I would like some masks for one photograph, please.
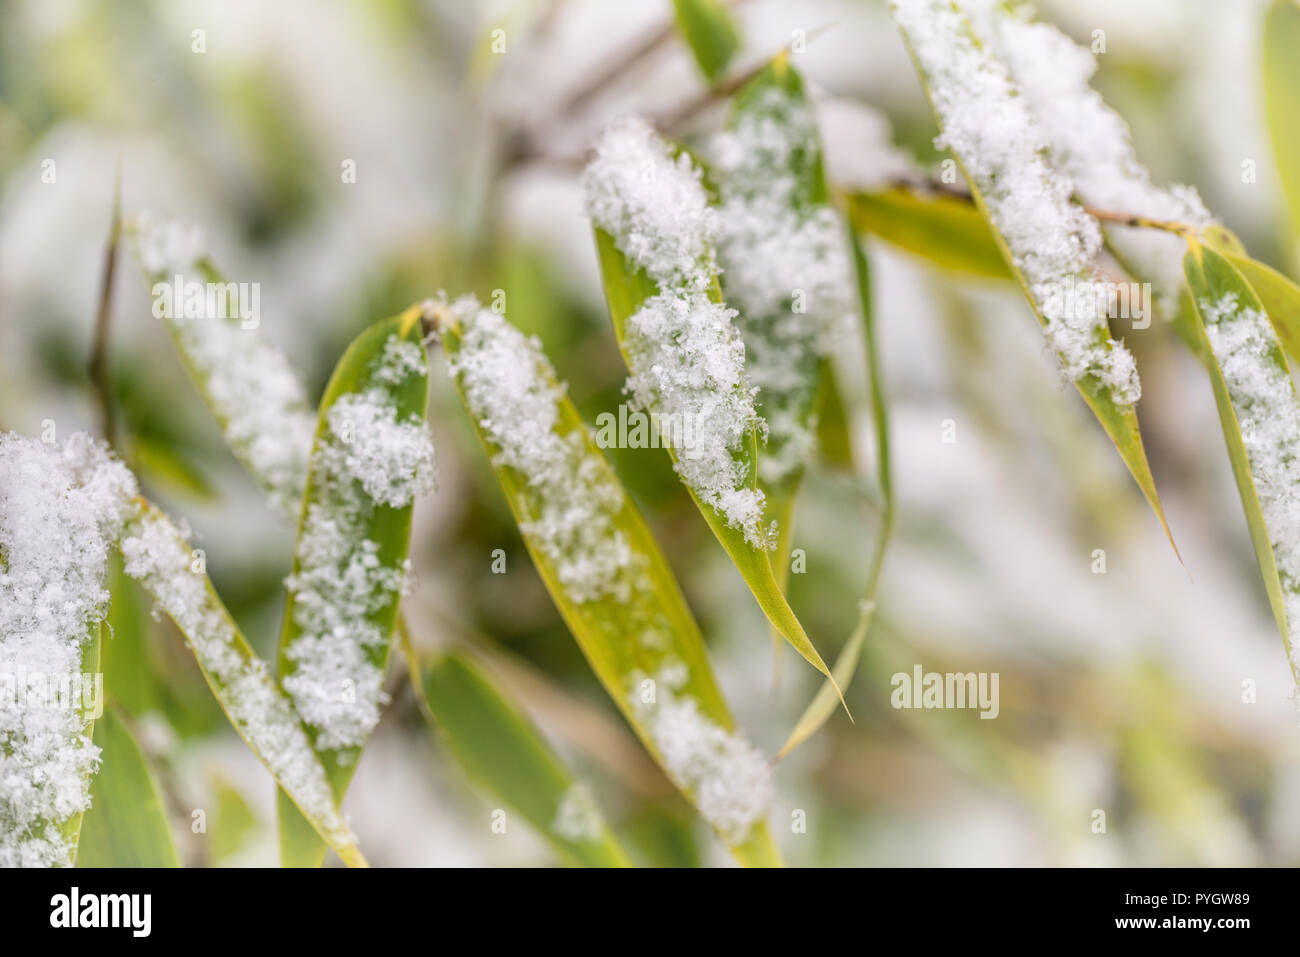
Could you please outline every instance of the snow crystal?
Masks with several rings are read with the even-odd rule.
[[[560,837],[576,843],[586,843],[601,840],[604,824],[601,814],[588,787],[583,783],[579,782],[570,786],[561,797],[551,829]]]
[[[585,170],[583,181],[588,214],[597,225],[610,234],[619,250],[658,285],[703,290],[712,284],[716,270],[712,245],[719,226],[701,183],[701,172],[684,153],[674,158],[665,142],[642,119],[630,116],[607,127],[596,144],[595,155]]]
[[[303,812],[320,823],[336,844],[355,842],[337,809],[329,782],[297,715],[263,661],[253,656],[241,642],[234,622],[202,573],[194,571],[185,532],[156,510],[142,506],[127,524],[120,545],[127,573],[142,582],[177,624],[209,678],[222,692],[222,700],[238,730]]]
[[[191,314],[174,305],[166,319],[200,389],[212,407],[228,445],[267,491],[272,505],[286,515],[298,515],[316,423],[302,386],[285,357],[255,328],[242,328],[237,318]],[[171,281],[174,275],[188,276],[192,281],[205,281],[196,271],[200,253],[195,245],[178,238],[190,235],[183,227],[136,216],[128,226],[142,264],[152,281]]]
[[[1051,292],[1076,279],[1097,277],[1096,260],[1102,245],[1099,224],[1071,199],[1075,186],[1068,174],[1050,166],[1048,136],[1001,59],[978,41],[965,14],[950,0],[889,0],[924,75],[942,129],[935,145],[953,151],[982,196],[1045,320],[1048,340],[1061,359],[1064,373],[1074,381],[1094,375],[1120,405],[1129,405],[1140,397],[1140,387],[1132,357],[1123,345],[1108,338],[1104,319],[1093,309],[1058,308]]]
[[[709,146],[718,183],[721,235],[717,246],[727,302],[739,310],[737,322],[745,347],[745,372],[758,393],[759,412],[768,425],[768,446],[758,465],[764,482],[778,482],[802,469],[814,446],[813,422],[809,421],[818,366],[830,347],[832,334],[852,311],[850,273],[844,230],[835,212],[825,202],[813,202],[801,187],[821,158],[812,106],[778,87],[769,87],[737,116],[734,127],[716,135]]]
[[[669,420],[691,424],[689,445],[675,447],[675,471],[698,498],[722,514],[730,527],[740,529],[753,547],[767,548],[776,536],[762,524],[765,499],[763,492],[747,484],[747,468],[741,456],[752,429],[764,427],[755,409],[755,390],[745,379],[745,347],[732,322],[736,312],[698,292],[682,296],[669,293],[649,297],[627,323],[624,342],[630,374],[627,385],[636,408],[655,411]]]
[[[1295,481],[1300,463],[1300,404],[1267,315],[1240,302],[1231,292],[1214,301],[1202,300],[1198,303],[1213,354],[1222,372],[1241,433],[1265,524],[1275,556],[1278,574],[1287,603],[1288,642],[1293,662],[1300,669],[1300,544],[1300,498]]]
[[[646,704],[640,691],[645,676],[634,676],[633,686],[639,689],[631,698],[634,710],[645,722],[654,745],[669,775],[685,790],[692,795],[700,813],[728,844],[738,844],[748,838],[755,824],[763,818],[774,797],[769,768],[761,754],[739,733],[727,731],[701,713],[698,701],[679,692],[686,680],[685,668],[667,666],[655,677],[655,702]]]
[[[98,764],[99,750],[85,733],[84,700],[44,698],[46,682],[69,681],[82,674],[82,656],[105,614],[109,596],[104,584],[109,550],[120,531],[136,489],[133,477],[101,444],[84,433],[75,433],[62,444],[44,443],[7,432],[0,435],[0,676],[7,691],[0,699],[0,866],[54,866],[68,864],[72,848],[61,832],[62,824],[89,806],[89,778]]]
[[[492,464],[514,470],[523,477],[529,510],[520,523],[523,532],[552,565],[561,586],[570,599],[580,604],[611,596],[627,602],[643,564],[614,522],[626,503],[626,494],[604,458],[590,447],[585,429],[560,432],[560,404],[565,394],[536,338],[527,338],[494,310],[482,308],[473,297],[464,297],[451,305],[450,314],[459,326],[460,346],[448,359],[470,412],[490,443],[497,448]]]
[[[314,486],[302,522],[293,574],[286,579],[293,621],[300,631],[284,652],[292,667],[281,681],[302,719],[316,731],[315,747],[327,751],[361,746],[377,724],[387,698],[383,691],[382,653],[391,632],[373,620],[395,607],[404,584],[406,565],[384,564],[379,545],[364,535],[376,507],[402,508],[433,485],[434,451],[426,425],[417,417],[400,422],[394,401],[386,390],[376,387],[340,396],[330,407],[314,458]],[[368,376],[372,381],[395,383],[425,368],[424,350],[411,342],[418,355],[402,348],[403,339],[392,336]]]
[[[1095,208],[1199,226],[1208,225],[1212,219],[1193,188],[1180,185],[1165,190],[1154,185],[1147,169],[1138,161],[1128,125],[1088,84],[1098,66],[1094,55],[1050,24],[1029,22],[1026,11],[1011,12],[997,0],[964,0],[981,35],[1005,58],[1017,82],[1047,134],[1054,164],[1072,178],[1077,196]],[[1161,230],[1108,227],[1109,238],[1118,253],[1156,287],[1165,316],[1175,313],[1183,285],[1182,255],[1185,247],[1181,238]]]

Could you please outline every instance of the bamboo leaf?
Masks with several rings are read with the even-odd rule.
[[[863,323],[870,383],[872,416],[876,440],[877,483],[881,494],[881,523],[855,628],[839,655],[832,670],[840,692],[846,691],[855,673],[877,604],[877,591],[886,550],[892,534],[895,517],[888,411],[871,294],[869,262],[851,227],[847,239],[851,247],[860,317]],[[778,761],[818,731],[836,708],[837,688],[829,681],[824,683],[797,722],[777,756]]]
[[[949,142],[979,210],[988,223],[1009,272],[1016,279],[1068,374],[1119,452],[1176,551],[1143,446],[1135,406],[1139,388],[1134,361],[1123,345],[1110,339],[1104,314],[1089,318],[1085,329],[1071,311],[1053,303],[1053,295],[1064,302],[1064,288],[1095,281],[1097,271],[1087,251],[1101,242],[1098,224],[1071,197],[1068,184],[1050,164],[1046,136],[1002,61],[980,42],[963,10],[947,0],[929,0],[904,4],[894,0],[892,8],[944,138]],[[993,140],[980,133],[982,119],[995,110],[1004,122],[1004,132]],[[1032,238],[1044,231],[1072,239],[1047,250]]]
[[[1300,49],[1300,5],[1293,0],[1274,0],[1267,13],[1262,28],[1263,47],[1261,56],[1265,115],[1289,220],[1286,246],[1294,255],[1300,242],[1300,172],[1295,163],[1300,154],[1300,63],[1295,52]]]
[[[1227,448],[1265,588],[1296,679],[1300,684],[1300,671],[1295,654],[1297,622],[1294,615],[1300,593],[1300,558],[1290,505],[1295,481],[1294,470],[1300,459],[1300,405],[1284,354],[1258,296],[1239,270],[1225,257],[1191,237],[1184,261],[1185,274],[1205,339],[1211,379]]]
[[[422,342],[419,306],[369,327],[352,343],[339,362],[322,399],[302,511],[279,648],[279,681],[304,721],[336,797],[341,800],[355,770],[366,737],[377,722],[384,698],[382,690],[408,553],[412,505],[415,494],[432,479],[432,449],[424,423],[428,386],[427,363]],[[279,802],[281,856],[285,866],[320,866],[327,848],[283,792]]]
[[[86,691],[83,687],[78,707],[81,718],[81,734],[88,739],[93,739],[97,719],[103,706],[102,688],[96,688],[92,700],[87,700]],[[86,643],[82,653],[81,676],[92,676],[101,674],[101,657],[103,638],[103,622],[91,626],[95,636]],[[85,812],[75,814],[58,824],[59,829],[67,841],[71,851],[71,863],[76,861]],[[95,772],[93,768],[89,774],[90,787],[93,792]]]
[[[93,742],[101,749],[101,766],[91,788],[92,803],[83,820],[77,863],[81,867],[179,867],[180,863],[162,801],[151,770],[123,715],[109,707],[95,725]]]
[[[610,831],[586,786],[576,782],[533,725],[506,700],[482,669],[465,655],[452,653],[433,663],[424,676],[423,691],[441,735],[468,775],[528,821],[567,860],[577,865],[595,867],[627,867],[630,862]]]
[[[154,313],[163,319],[192,382],[215,418],[230,449],[267,493],[272,506],[287,516],[296,516],[305,479],[314,419],[296,374],[260,328],[260,293],[256,284],[227,282],[206,255],[199,231],[139,214],[125,225],[154,300]]]
[[[265,663],[254,652],[207,579],[203,557],[192,551],[182,531],[166,515],[141,498],[119,541],[127,574],[140,581],[177,625],[191,649],[209,687],[233,726],[319,833],[349,866],[365,866],[365,862],[341,815],[325,772],[288,697],[280,690]]]
[[[985,278],[1013,279],[997,240],[979,209],[969,198],[940,193],[928,193],[902,187],[897,187],[874,193],[857,192],[844,196],[844,204],[850,221],[859,233],[874,235],[899,248],[947,270]]]
[[[739,733],[715,681],[700,631],[670,570],[641,515],[599,449],[540,348],[494,312],[464,298],[445,311],[438,321],[457,387],[544,584],[594,672],[647,749],[744,865],[777,866],[781,859],[766,827],[766,807],[771,794],[766,762]]]
[[[713,82],[722,74],[739,49],[739,36],[731,13],[720,0],[674,0],[676,22],[700,69],[708,81]]]
[[[1293,359],[1300,359],[1300,288],[1288,278],[1270,266],[1244,255],[1232,255],[1225,253],[1225,257],[1242,275],[1250,285],[1266,311],[1280,340]]]
[[[836,469],[851,470],[854,463],[851,426],[833,364],[828,360],[822,376],[822,394],[819,404],[820,409],[817,420],[817,446],[823,463]]]

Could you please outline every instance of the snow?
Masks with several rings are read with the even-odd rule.
[[[281,786],[307,816],[321,825],[335,844],[349,844],[354,840],[338,811],[329,782],[304,729],[287,697],[281,692],[265,663],[246,648],[231,617],[214,593],[205,575],[194,570],[185,531],[155,509],[140,506],[125,528],[120,545],[127,573],[141,581],[176,623],[210,680],[220,689],[219,697],[237,729],[266,765]]]
[[[981,196],[1045,320],[1047,339],[1060,358],[1064,374],[1073,381],[1095,376],[1119,405],[1132,405],[1141,395],[1133,358],[1122,344],[1110,339],[1102,316],[1094,309],[1058,308],[1059,298],[1050,294],[1071,281],[1098,279],[1096,260],[1102,245],[1100,225],[1071,198],[1076,188],[1069,174],[1050,165],[1048,135],[1003,61],[977,39],[966,16],[949,0],[890,0],[896,21],[904,31],[928,87],[941,130],[935,145],[953,151]]]
[[[532,545],[550,562],[561,587],[570,599],[579,604],[610,597],[626,602],[637,584],[645,561],[634,553],[615,520],[627,503],[623,488],[603,457],[589,445],[585,429],[562,430],[561,406],[565,393],[536,339],[526,337],[496,312],[481,307],[471,296],[453,302],[449,312],[459,327],[460,346],[448,359],[471,415],[494,448],[493,466],[511,469],[522,478],[525,513],[519,526]]]
[[[84,433],[75,433],[61,444],[40,442],[11,433],[0,434],[0,687],[5,688],[0,700],[0,866],[55,866],[69,863],[72,848],[59,827],[89,806],[89,784],[100,754],[85,731],[84,698],[70,700],[45,697],[53,683],[81,676],[83,655],[105,615],[109,596],[104,584],[109,551],[126,517],[129,502],[137,490],[132,475],[103,445]]]
[[[587,843],[599,841],[602,836],[604,824],[601,814],[588,787],[583,783],[579,782],[570,786],[561,797],[551,829],[561,838],[577,843]]]
[[[1300,464],[1300,403],[1268,317],[1261,311],[1241,303],[1235,294],[1229,293],[1216,300],[1200,300],[1198,304],[1213,354],[1222,372],[1243,439],[1250,470],[1275,559],[1285,601],[1289,649],[1294,667],[1300,670],[1300,489],[1297,485],[1297,468]]]
[[[644,722],[667,773],[691,795],[700,813],[729,845],[743,843],[771,805],[774,792],[767,763],[762,756],[741,734],[727,731],[702,713],[696,699],[678,693],[685,683],[685,668],[668,664],[655,677],[654,703],[646,703],[639,690],[632,696],[633,707]],[[640,688],[646,676],[636,675],[632,686]]]
[[[315,746],[322,751],[360,747],[376,726],[387,698],[382,689],[384,650],[391,636],[392,612],[400,598],[408,563],[385,563],[379,545],[365,535],[378,507],[403,508],[434,485],[434,449],[425,424],[419,416],[400,422],[395,401],[385,387],[366,385],[378,381],[390,388],[427,369],[422,348],[393,335],[366,377],[361,390],[339,396],[329,408],[313,459],[313,485],[300,532],[293,573],[286,579],[293,621],[299,631],[284,651],[291,666],[281,681],[303,720],[316,731]]]
[[[819,365],[830,349],[833,331],[852,314],[852,292],[844,226],[826,202],[813,202],[805,186],[820,157],[816,117],[810,104],[773,85],[745,107],[730,128],[715,135],[709,149],[718,184],[721,233],[717,248],[726,300],[739,311],[736,322],[745,345],[745,369],[749,382],[758,389],[758,410],[768,426],[768,444],[759,461],[760,477],[772,484],[800,472],[815,446],[814,406]]]
[[[179,349],[212,409],[231,449],[267,492],[271,505],[289,517],[298,516],[316,422],[302,386],[287,360],[257,328],[242,328],[238,318],[188,315],[186,309],[174,308],[166,318]],[[202,252],[200,232],[168,222],[160,222],[143,213],[127,223],[127,234],[133,239],[138,256],[151,282],[169,282],[178,274],[189,281],[204,281],[196,271]]]

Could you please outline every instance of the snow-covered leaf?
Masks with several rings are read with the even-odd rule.
[[[766,816],[772,793],[765,758],[739,733],[714,678],[700,631],[673,575],[640,514],[557,379],[537,340],[527,338],[500,315],[467,297],[449,306],[439,321],[448,360],[467,411],[486,452],[542,580],[594,672],[648,750],[744,865],[778,865],[781,858],[767,831]]]
[[[421,307],[416,306],[366,329],[355,339],[338,363],[322,400],[307,482],[279,646],[279,680],[309,732],[336,797],[341,801],[367,737],[378,721],[386,697],[382,689],[400,595],[405,580],[413,499],[433,484],[433,449],[425,421],[428,386],[427,361],[422,341]],[[281,858],[289,866],[319,866],[327,849],[283,792],[279,803]]]
[[[1187,281],[1206,340],[1209,371],[1227,448],[1269,601],[1297,682],[1300,678],[1296,636],[1300,623],[1300,523],[1293,505],[1300,462],[1300,406],[1284,353],[1258,295],[1240,271],[1228,259],[1192,238],[1184,262]]]

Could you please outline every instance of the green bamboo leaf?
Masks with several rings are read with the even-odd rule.
[[[240,792],[222,777],[216,775],[211,784],[216,797],[216,813],[208,831],[211,850],[211,861],[218,866],[226,866],[259,830],[258,819]]]
[[[980,277],[1009,280],[1013,278],[996,238],[980,209],[968,197],[896,187],[873,193],[858,192],[845,195],[844,204],[850,221],[859,233],[874,235],[899,248],[947,270]]]
[[[716,81],[734,57],[740,46],[739,36],[731,13],[721,0],[674,0],[677,26],[687,43],[701,71],[709,82]]]
[[[628,387],[638,408],[650,416],[677,473],[775,629],[810,663],[829,678],[830,672],[785,599],[771,566],[770,549],[777,544],[757,475],[758,416],[744,367],[744,349],[732,321],[735,312],[723,306],[712,247],[718,224],[693,159],[674,151],[641,120],[627,119],[605,130],[583,177],[608,307],[618,343],[629,371]]]
[[[82,653],[81,676],[101,675],[101,658],[104,628],[103,623],[99,622],[91,626],[95,636],[86,643]],[[93,741],[97,720],[103,707],[103,688],[97,688],[92,700],[87,700],[87,694],[83,688],[78,710],[82,720],[81,734]],[[76,863],[85,810],[71,816],[58,825],[71,850],[71,861]],[[90,787],[93,793],[95,772],[93,768],[89,775]]]
[[[891,1],[891,7],[945,140],[949,143],[978,208],[989,225],[1007,268],[1020,286],[1065,369],[1117,449],[1176,551],[1143,446],[1135,406],[1140,389],[1134,360],[1122,344],[1111,340],[1104,314],[1089,318],[1085,327],[1071,309],[1063,308],[1066,290],[1094,282],[1098,276],[1092,256],[1102,243],[1099,226],[1070,196],[1068,179],[1062,179],[1049,161],[1047,137],[1002,61],[977,38],[965,13],[949,0]],[[993,142],[982,132],[982,118],[990,111],[998,111],[1006,131]],[[1049,251],[1033,237],[1048,231],[1062,238]]]
[[[125,225],[153,297],[155,314],[164,320],[186,370],[218,424],[230,449],[265,490],[273,507],[289,516],[296,516],[305,479],[314,419],[301,384],[284,356],[271,343],[260,328],[260,291],[256,284],[230,283],[219,273],[203,249],[201,232],[140,214]]]
[[[649,751],[743,865],[770,866],[781,862],[764,820],[771,787],[765,760],[739,733],[713,676],[701,634],[674,577],[644,521],[570,400],[536,340],[527,339],[501,316],[466,297],[445,310],[437,320],[457,386],[540,576],[591,668]]]
[[[384,699],[382,688],[406,565],[414,495],[432,483],[433,450],[424,423],[428,386],[427,362],[422,342],[421,307],[416,306],[370,327],[355,339],[338,363],[322,400],[302,511],[279,648],[279,680],[306,725],[336,798],[341,800],[353,774],[366,738],[377,722]],[[283,792],[279,802],[281,856],[285,866],[320,866],[327,848]]]
[[[1278,271],[1263,263],[1244,255],[1232,255],[1224,253],[1226,259],[1242,274],[1258,297],[1269,317],[1279,338],[1292,358],[1300,361],[1300,287]]]
[[[833,364],[828,360],[821,376],[822,390],[817,421],[817,446],[823,463],[836,469],[851,471],[854,463],[851,425]]]
[[[319,833],[349,866],[365,866],[365,861],[343,819],[325,771],[288,697],[282,692],[264,662],[254,652],[214,590],[206,574],[204,556],[191,550],[184,533],[164,513],[140,498],[119,542],[127,574],[141,582],[176,624],[188,643],[212,692],[233,726]]]
[[[1206,342],[1209,370],[1227,448],[1265,588],[1296,679],[1300,685],[1300,666],[1295,655],[1300,593],[1300,541],[1290,505],[1295,483],[1294,470],[1300,459],[1300,405],[1284,354],[1260,300],[1242,273],[1225,257],[1191,237],[1184,261],[1185,273]]]
[[[83,820],[77,862],[79,867],[179,867],[180,863],[161,797],[146,759],[131,732],[125,716],[110,707],[95,725],[93,742],[100,748],[101,767],[94,780],[91,791],[92,803]]]
[[[610,831],[586,786],[574,779],[531,722],[513,707],[480,667],[463,655],[452,653],[433,663],[424,676],[424,693],[441,736],[469,776],[529,822],[566,860],[583,867],[627,867],[631,863]]]
[[[1300,171],[1297,167],[1297,159],[1300,155],[1300,63],[1295,52],[1300,49],[1300,5],[1293,0],[1274,0],[1264,20],[1262,32],[1263,48],[1261,58],[1263,78],[1265,116],[1274,152],[1275,161],[1289,219],[1286,247],[1294,254],[1300,241]]]
[[[778,760],[815,734],[836,709],[837,693],[847,690],[855,673],[877,604],[877,591],[886,550],[892,534],[895,517],[888,411],[872,301],[869,262],[851,226],[846,237],[851,247],[860,317],[863,323],[870,383],[872,416],[876,440],[877,483],[881,494],[881,523],[855,628],[836,660],[832,670],[839,690],[830,682],[825,682],[797,722],[777,756]]]

